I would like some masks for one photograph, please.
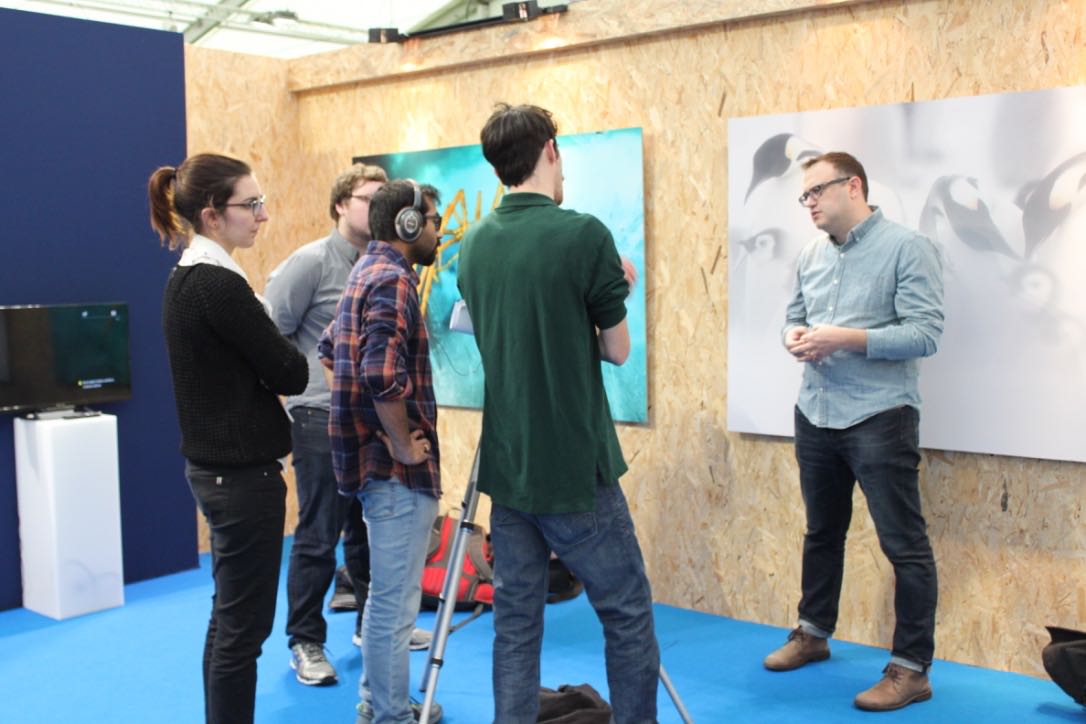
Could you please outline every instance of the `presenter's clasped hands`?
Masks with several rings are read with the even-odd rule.
[[[798,326],[788,330],[785,337],[785,348],[800,362],[819,362],[840,349],[866,353],[866,331],[857,329],[827,325],[815,325],[810,327]]]

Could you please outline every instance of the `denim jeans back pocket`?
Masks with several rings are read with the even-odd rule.
[[[597,516],[594,511],[545,515],[539,515],[538,519],[545,529],[547,538],[556,549],[578,546],[598,535],[599,527]]]

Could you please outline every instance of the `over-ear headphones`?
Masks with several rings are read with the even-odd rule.
[[[407,243],[412,243],[420,237],[426,221],[423,211],[421,188],[413,179],[408,179],[413,189],[413,201],[411,206],[402,208],[394,219],[395,231],[399,239]]]

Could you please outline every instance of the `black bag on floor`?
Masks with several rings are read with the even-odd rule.
[[[540,706],[537,722],[549,724],[611,724],[613,711],[611,707],[593,687],[587,684],[577,685],[561,685],[557,691],[544,687],[540,688]]]
[[[1042,650],[1042,658],[1045,669],[1055,683],[1078,703],[1086,707],[1086,633],[1057,627],[1046,627],[1052,638],[1051,642]]]
[[[547,603],[557,603],[577,597],[583,590],[583,583],[552,553],[550,561],[549,560]]]

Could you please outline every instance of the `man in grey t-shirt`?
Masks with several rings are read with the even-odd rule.
[[[344,544],[345,561],[360,614],[366,600],[369,580],[369,553],[360,506],[355,498],[339,496],[332,466],[328,426],[330,392],[316,349],[318,337],[332,319],[353,265],[371,238],[368,223],[370,197],[388,180],[383,168],[357,164],[337,177],[331,189],[329,212],[336,225],[328,236],[300,247],[271,273],[265,291],[276,326],[307,356],[310,372],[309,385],[302,394],[287,398],[287,406],[293,418],[293,462],[299,510],[287,575],[288,616],[286,630],[298,681],[308,685],[328,685],[337,682],[336,671],[323,652],[327,629],[322,613],[323,600],[334,578],[336,565],[335,550],[342,530],[346,533]]]

